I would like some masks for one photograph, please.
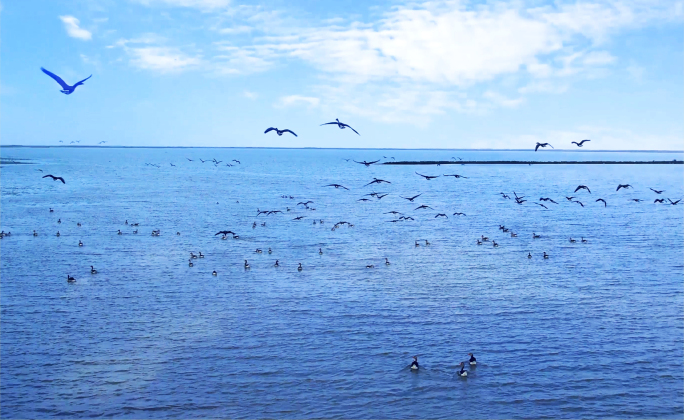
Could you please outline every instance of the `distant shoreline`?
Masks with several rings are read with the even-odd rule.
[[[398,151],[457,151],[472,152],[476,151],[493,152],[497,151],[514,152],[530,152],[534,149],[490,149],[486,148],[478,149],[452,149],[430,148],[334,148],[312,147],[260,147],[238,146],[117,146],[113,145],[109,146],[97,145],[0,145],[0,150],[3,148],[101,148],[116,149],[120,148],[125,149],[262,149],[285,150],[359,150]],[[684,150],[607,150],[603,149],[599,150],[577,149],[556,149],[552,150],[545,150],[541,153],[567,152],[596,153],[680,153],[684,154]]]
[[[538,165],[547,165],[551,164],[555,165],[570,164],[684,164],[684,160],[662,161],[657,161],[652,161],[409,161],[387,162],[381,163],[384,165],[464,165],[513,165],[517,164]]]

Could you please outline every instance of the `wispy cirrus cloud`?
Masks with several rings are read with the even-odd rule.
[[[68,35],[71,37],[83,40],[92,40],[92,33],[89,31],[80,27],[80,20],[72,16],[67,15],[65,16],[59,16],[59,18],[63,23]]]

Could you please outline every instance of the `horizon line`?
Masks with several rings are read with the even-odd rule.
[[[388,148],[355,148],[333,147],[277,147],[255,146],[123,146],[112,145],[108,146],[98,145],[0,145],[0,150],[4,147],[11,148],[108,148],[115,149],[119,148],[126,149],[226,149],[254,149],[313,150],[396,150],[400,151],[404,150],[409,151],[415,150],[438,151],[501,151],[524,152],[532,151],[534,149],[507,149],[485,148]],[[684,150],[661,150],[657,149],[653,150],[625,149],[601,149],[597,150],[581,149],[554,149],[550,150],[544,150],[545,153],[552,152],[582,152],[586,153],[605,152],[622,152],[635,153],[639,152],[650,153],[684,153]]]

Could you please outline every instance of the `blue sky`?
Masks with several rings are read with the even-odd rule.
[[[576,147],[569,142],[589,138],[588,149],[684,150],[684,1],[633,0],[544,2],[535,0],[508,2],[467,1],[397,2],[357,1],[317,2],[306,1],[170,0],[96,0],[32,1],[2,1],[0,35],[0,144],[46,145],[79,141],[81,145],[107,141],[109,145],[148,146],[353,147],[408,148],[530,148],[538,141],[548,141],[557,148]],[[42,65],[72,83],[94,74],[70,96],[60,94],[58,85],[39,70]],[[353,126],[361,135],[320,124],[336,118]],[[300,137],[262,133],[269,126],[293,129]]]

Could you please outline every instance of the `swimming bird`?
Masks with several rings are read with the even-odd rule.
[[[436,218],[441,216],[444,217],[448,219],[448,216],[445,214],[441,213],[439,214],[438,214],[434,217]]]
[[[618,191],[622,188],[626,188],[624,189],[630,188],[634,188],[629,184],[619,184],[616,190],[617,191]]]
[[[388,259],[389,258],[385,258],[385,263],[386,265],[390,265],[390,263]]]
[[[461,362],[459,366],[460,366],[460,370],[456,372],[458,376],[463,377],[467,377],[469,372],[465,371],[464,365],[464,362]]]
[[[494,248],[495,247],[499,247],[498,243],[497,242],[493,240],[492,243]]]
[[[386,183],[390,184],[391,182],[384,180],[376,178],[374,178],[373,181],[369,182],[369,183],[364,185],[364,187],[369,185],[374,184]]]
[[[448,174],[450,175],[448,175],[446,174],[442,176],[448,177],[451,176],[455,178],[455,179],[458,178],[463,178],[467,179],[468,177],[463,176],[456,174]]]
[[[212,273],[213,276],[217,276],[217,272],[214,270]]]
[[[604,203],[604,208],[607,207],[607,204],[605,200],[601,198],[598,199],[594,201],[598,202],[599,202],[599,201]]]
[[[270,127],[263,133],[267,133],[271,131],[277,131],[275,132],[279,135],[277,136],[282,136],[283,133],[288,132],[292,134],[296,137],[298,136],[292,131],[288,129],[280,130],[278,128]]]
[[[575,239],[569,238],[569,242],[571,243],[575,243],[577,241]]]
[[[322,248],[319,248],[319,255],[323,255]]]
[[[424,209],[432,209],[432,208],[426,205],[422,205],[420,206],[413,210]]]
[[[466,214],[461,212],[457,212],[452,215],[456,216],[466,216]]]
[[[51,208],[49,208],[49,212],[53,212],[55,211]]]
[[[91,266],[91,271],[90,269],[91,274],[97,274],[97,270],[91,265],[90,268]]]
[[[301,271],[303,270],[302,263],[299,263],[298,268],[298,269],[296,270]]]
[[[61,221],[61,217],[60,219],[58,219],[57,223],[59,224],[63,223]]]
[[[415,242],[415,247],[419,247],[420,245],[416,239]]]
[[[587,186],[583,185],[579,185],[574,192],[576,192],[581,189],[585,189],[590,193],[591,193],[590,189]]]
[[[379,162],[379,160],[368,162],[364,160],[365,161],[359,162],[354,160],[355,163],[363,164],[367,167],[378,162]]]
[[[575,144],[579,147],[582,147],[585,142],[592,141],[588,139],[585,139],[579,142],[580,143],[572,141],[571,144]]]
[[[177,231],[177,236],[180,236],[181,235],[180,232]]]
[[[189,267],[193,267],[194,265],[192,261],[192,259],[189,259],[188,267],[189,265]]]
[[[550,146],[552,148],[554,147],[548,143],[540,143],[538,142],[536,143],[535,152],[537,151],[539,147],[546,148],[544,147]]]
[[[588,241],[582,237],[581,238],[581,242],[583,243],[587,243]]]
[[[205,257],[200,250],[199,254],[199,258],[205,258]]]
[[[543,254],[543,258],[546,259],[550,258],[549,257],[549,256],[545,251]]]
[[[477,239],[477,245],[482,245],[482,241],[481,243],[480,239]]]
[[[360,135],[357,131],[347,124],[340,122],[336,117],[336,121],[322,124],[320,125],[328,125],[333,124],[331,125],[336,125],[341,129],[349,128],[353,131],[358,135]]]
[[[33,236],[35,236],[33,237],[38,236],[38,234],[34,229],[33,232]]]
[[[528,255],[527,258],[530,259],[532,258],[531,252],[530,254],[528,251]]]
[[[77,222],[77,227],[81,227],[83,225],[79,222]]]
[[[661,193],[665,191],[666,190],[661,190],[659,191],[652,188],[648,188],[657,194],[663,194]]]
[[[469,357],[470,355],[469,364],[472,366],[477,364],[476,358],[474,357],[473,353],[468,353]]]
[[[41,178],[45,178],[49,177],[53,179],[53,181],[59,180],[64,184],[65,184],[65,180],[61,177],[56,177],[50,174],[44,176]]]
[[[437,176],[429,176],[423,175],[419,173],[415,172],[415,173],[424,178],[427,180],[433,179],[439,177]]]
[[[63,81],[60,77],[49,71],[41,67],[41,70],[47,75],[54,79],[62,88],[61,92],[67,95],[69,95],[74,92],[74,91],[79,85],[83,85],[85,81],[92,77],[92,74],[88,77],[78,82],[72,86],[70,86]]]
[[[83,246],[82,240],[81,242],[79,239],[79,243],[78,246],[81,247]]]
[[[369,269],[374,268],[374,265],[370,264],[372,265],[366,265],[366,268]]]
[[[67,275],[67,281],[70,283],[72,283],[76,281],[75,278],[69,275]]]
[[[415,196],[408,198],[410,197],[402,197],[400,198],[406,199],[410,202],[412,202],[418,197],[422,195],[422,194],[422,193]]]
[[[671,205],[676,205],[682,200],[680,199],[678,200],[673,202],[672,200],[668,198],[668,202],[669,201]]]
[[[511,237],[516,237],[519,236],[515,233],[511,232]]]
[[[244,268],[247,269],[251,268],[250,267],[250,266],[247,260],[245,260],[244,264]]]
[[[277,261],[275,262],[274,267],[279,267],[279,260],[275,260]]]
[[[335,189],[342,188],[346,190],[350,190],[349,189],[339,184],[328,184],[330,185],[325,185],[327,186],[325,187],[330,186],[337,188]]]

